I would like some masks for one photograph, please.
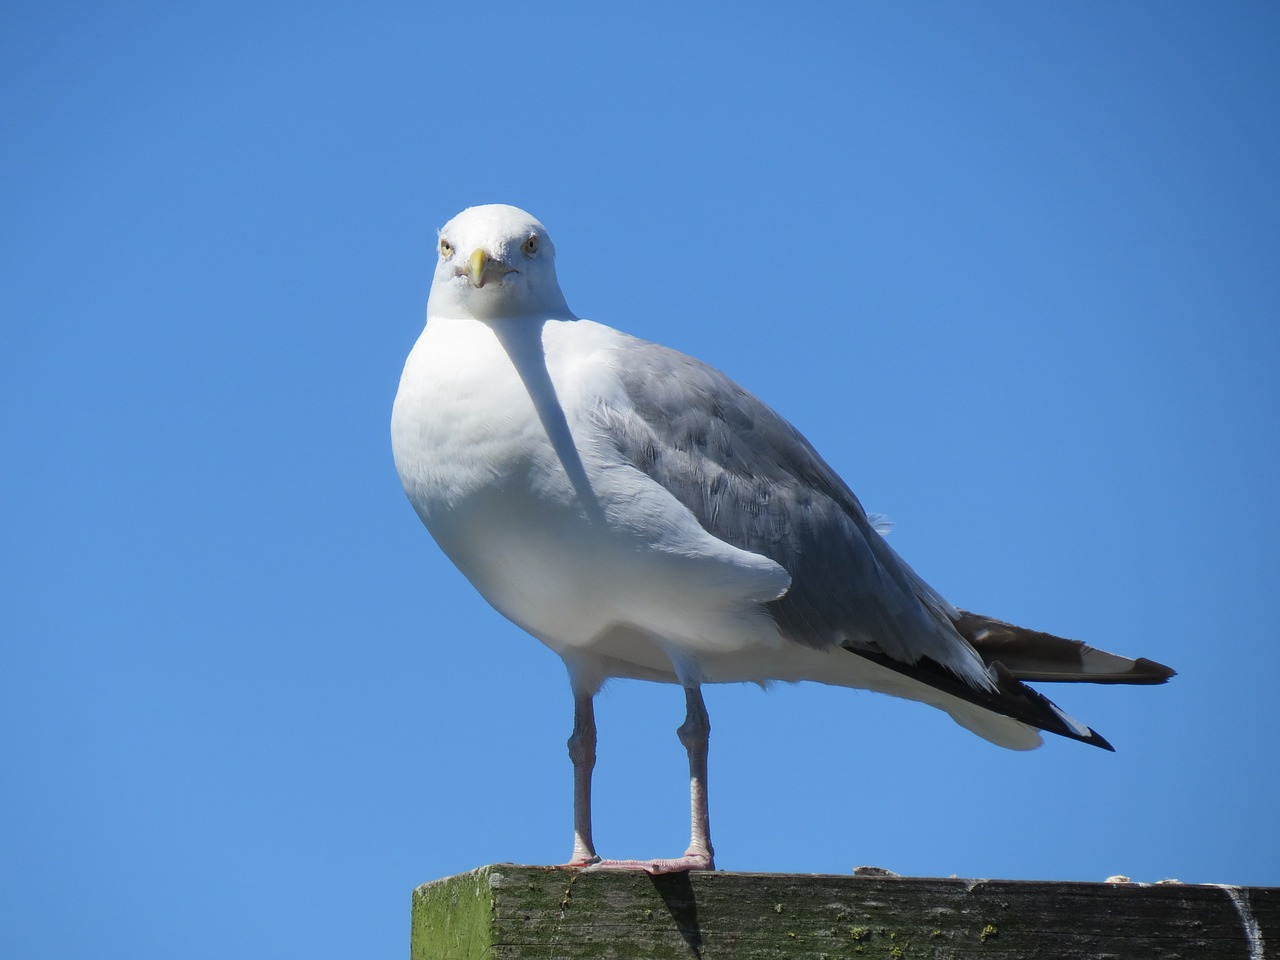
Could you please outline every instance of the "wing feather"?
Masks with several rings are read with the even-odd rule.
[[[616,370],[630,404],[601,410],[601,416],[621,455],[678,499],[709,533],[736,547],[769,557],[792,574],[791,589],[767,606],[786,638],[816,648],[839,646],[882,654],[907,665],[928,657],[976,688],[989,689],[995,684],[978,655],[952,625],[957,612],[909,568],[878,533],[855,495],[798,431],[766,405],[709,365],[659,345],[629,338]]]

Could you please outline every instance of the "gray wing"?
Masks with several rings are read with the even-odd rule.
[[[902,561],[872,526],[856,496],[795,428],[720,372],[692,358],[656,344],[631,339],[618,371],[634,411],[608,410],[601,413],[623,456],[685,505],[709,533],[737,547],[767,556],[790,572],[793,584],[785,595],[767,605],[784,635],[795,642],[820,649],[833,645],[885,655],[901,663],[914,664],[926,656],[976,686],[986,686],[986,671],[973,649],[951,624],[958,614]]]

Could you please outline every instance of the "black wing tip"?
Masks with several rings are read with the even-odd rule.
[[[998,685],[992,690],[979,690],[971,686],[929,658],[924,658],[913,664],[898,661],[881,652],[845,646],[843,650],[873,661],[949,694],[995,713],[1022,722],[1046,732],[1112,752],[1116,749],[1101,734],[1071,718],[1046,697],[1020,680],[998,661],[990,665]]]
[[[991,703],[983,704],[988,708],[1034,726],[1044,731],[1115,753],[1115,748],[1099,733],[1069,716],[1040,692],[1024,683],[1013,674],[1001,663],[997,661],[990,664],[998,683],[998,693]]]
[[[1071,734],[1061,734],[1071,739],[1075,739],[1083,743],[1114,753],[1116,752],[1116,748],[1104,737],[1091,728],[1086,728],[1088,731],[1088,736],[1075,736]]]

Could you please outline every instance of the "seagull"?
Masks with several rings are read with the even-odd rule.
[[[426,325],[405,363],[390,423],[395,464],[409,501],[440,548],[494,608],[563,658],[575,707],[568,750],[573,766],[573,848],[567,867],[664,873],[715,869],[708,810],[707,761],[710,723],[700,687],[708,683],[807,681],[871,690],[932,705],[980,737],[1015,751],[1036,748],[1042,730],[1109,750],[1112,746],[1023,681],[1161,684],[1175,672],[1147,658],[1131,659],[953,607],[892,550],[853,492],[792,425],[721,372],[687,355],[574,315],[560,289],[552,239],[540,221],[514,206],[492,204],[468,208],[441,228]],[[591,781],[596,758],[595,695],[610,677],[679,684],[687,711],[677,734],[689,757],[691,842],[681,857],[607,861],[597,855],[591,827]]]

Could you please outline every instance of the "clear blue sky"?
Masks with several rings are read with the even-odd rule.
[[[414,885],[493,861],[557,862],[570,853],[569,697],[560,661],[489,609],[436,549],[404,500],[390,457],[387,421],[401,365],[422,324],[437,227],[466,205],[500,200],[530,209],[556,237],[563,288],[576,312],[695,354],[727,372],[799,425],[871,508],[894,518],[893,546],[956,604],[1174,665],[1182,675],[1163,688],[1049,688],[1050,695],[1117,744],[1114,755],[1058,739],[1032,755],[999,751],[925,707],[839,689],[714,687],[711,804],[719,866],[730,870],[844,872],[861,863],[925,875],[1280,884],[1280,650],[1276,626],[1280,531],[1280,13],[1273,3],[445,4],[75,3],[15,0],[0,15],[2,251],[0,362],[4,465],[0,473],[0,941],[10,957],[402,957]],[[601,696],[596,841],[607,856],[670,855],[684,849],[688,819],[678,690],[619,682]]]

